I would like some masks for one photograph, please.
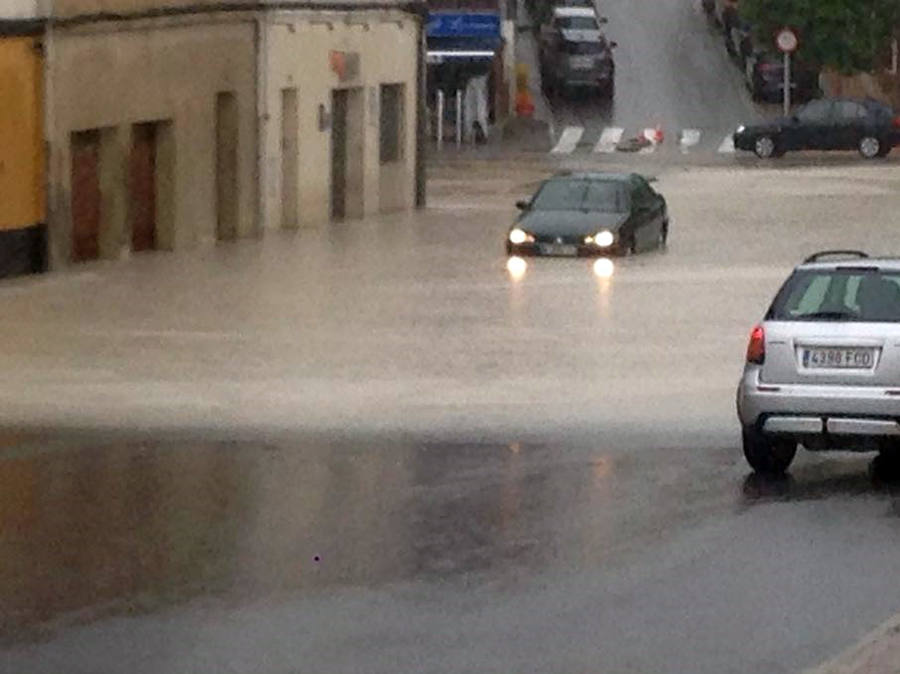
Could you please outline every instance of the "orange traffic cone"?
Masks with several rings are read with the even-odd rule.
[[[535,107],[529,90],[527,88],[518,90],[516,96],[516,104],[515,102],[516,115],[520,117],[532,117],[534,113]]]

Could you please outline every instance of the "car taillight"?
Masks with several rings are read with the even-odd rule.
[[[778,70],[781,66],[777,64],[767,63],[760,63],[759,66],[760,71],[765,72],[774,72]]]
[[[892,126],[895,128],[900,128],[900,116],[895,116],[892,120]]]
[[[763,364],[765,359],[765,333],[764,328],[760,325],[756,325],[751,332],[750,339],[747,349],[747,363]]]

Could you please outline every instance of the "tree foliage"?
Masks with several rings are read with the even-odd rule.
[[[785,26],[793,28],[798,34],[800,41],[798,56],[816,65],[828,67],[847,73],[872,70],[889,47],[891,38],[900,24],[900,0],[740,0],[740,12],[743,18],[753,25],[757,37],[763,44],[773,44],[776,31]]]

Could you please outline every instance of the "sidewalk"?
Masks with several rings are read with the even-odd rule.
[[[817,667],[808,670],[803,674],[900,674],[900,613],[887,621],[864,637],[858,642],[831,660]]]
[[[538,56],[538,46],[533,29],[533,21],[523,0],[518,0],[516,46],[516,62],[524,65],[528,68],[529,80],[529,87],[535,107],[534,118],[539,121],[546,122],[549,126],[551,137],[555,138],[555,131],[552,112],[549,104],[542,91],[540,70]]]
[[[528,151],[547,152],[552,148],[555,138],[552,112],[548,103],[542,92],[538,54],[538,45],[532,29],[532,21],[524,2],[519,0],[517,19],[515,45],[515,54],[516,70],[523,67],[527,70],[528,80],[528,89],[535,108],[532,117],[512,117],[503,125],[502,133],[498,134],[500,143],[506,148]]]

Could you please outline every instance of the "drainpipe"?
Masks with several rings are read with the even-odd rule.
[[[425,157],[426,133],[426,94],[425,61],[426,39],[425,30],[426,16],[421,9],[418,13],[417,41],[418,45],[416,67],[417,106],[415,168],[415,208],[424,208],[426,204],[426,176]]]
[[[268,182],[270,178],[267,163],[267,142],[269,121],[268,106],[268,70],[267,9],[257,11],[254,22],[255,30],[256,86],[256,123],[255,127],[257,151],[257,168],[255,197],[256,225],[253,232],[258,236],[262,236],[266,227],[266,214],[267,210],[265,200],[268,189]]]
[[[59,200],[57,182],[53,179],[54,173],[53,168],[58,162],[57,157],[59,150],[56,145],[54,90],[54,75],[55,51],[53,22],[55,13],[54,0],[46,0],[42,5],[42,12],[45,18],[42,51],[43,59],[43,99],[42,103],[43,115],[44,151],[44,217],[42,243],[43,249],[43,271],[58,267],[58,256],[54,254],[57,237],[51,234],[51,226],[58,223],[56,206]]]

